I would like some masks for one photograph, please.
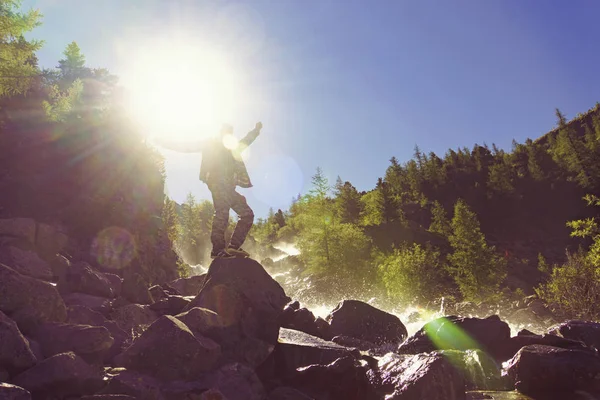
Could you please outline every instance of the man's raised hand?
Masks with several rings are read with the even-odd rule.
[[[255,126],[255,130],[258,131],[260,131],[262,128],[263,127],[262,122],[257,122]]]

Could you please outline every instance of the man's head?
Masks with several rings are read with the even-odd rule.
[[[233,134],[233,128],[231,125],[227,124],[223,124],[220,132],[221,136],[229,135]]]

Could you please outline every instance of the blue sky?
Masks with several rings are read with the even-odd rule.
[[[600,99],[599,54],[596,37],[600,2],[595,0],[411,1],[269,1],[235,2],[220,0],[159,1],[155,0],[26,0],[23,5],[41,9],[45,23],[32,34],[47,41],[39,56],[42,66],[55,66],[66,44],[77,40],[91,67],[106,67],[118,75],[126,72],[130,53],[141,41],[166,40],[174,42],[204,43],[219,52],[238,74],[239,96],[231,122],[239,136],[260,119],[266,128],[251,148],[247,166],[256,187],[242,191],[258,215],[264,215],[270,206],[286,208],[294,194],[305,192],[318,165],[333,182],[338,174],[361,190],[369,190],[384,173],[392,155],[404,162],[410,158],[416,143],[424,151],[442,154],[448,149],[487,142],[509,149],[513,138],[520,141],[542,135],[555,125],[554,108],[559,107],[569,118],[592,107]],[[166,151],[169,196],[181,202],[190,191],[200,198],[208,198],[208,191],[198,179],[199,155],[181,155]]]

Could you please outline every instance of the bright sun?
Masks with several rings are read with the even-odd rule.
[[[128,69],[127,80],[122,83],[129,89],[130,99],[130,110],[145,131],[147,136],[161,136],[184,140],[192,140],[215,134],[222,124],[232,120],[234,103],[234,74],[227,64],[214,53],[208,49],[191,46],[176,45],[164,42],[141,48],[131,56],[132,62]]]

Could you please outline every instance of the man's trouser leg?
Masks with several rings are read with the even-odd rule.
[[[234,189],[230,194],[231,198],[230,206],[239,217],[239,218],[230,241],[230,246],[237,249],[242,245],[253,224],[254,214],[252,210],[247,203],[246,198],[242,195],[238,193]]]
[[[226,245],[225,234],[229,221],[229,213],[230,207],[228,197],[228,190],[222,185],[211,184],[209,187],[212,195],[215,212],[213,219],[211,235],[211,240],[213,248],[213,253],[217,253],[220,251],[225,249]]]

